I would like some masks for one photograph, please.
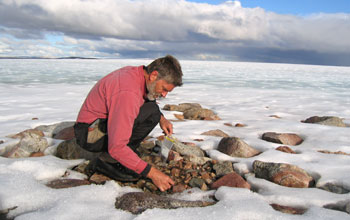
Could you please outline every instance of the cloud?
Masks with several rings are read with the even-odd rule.
[[[293,61],[302,62],[303,55],[314,57],[316,64],[318,56],[320,62],[331,55],[345,57],[350,54],[350,15],[345,13],[331,14],[317,14],[306,16],[281,15],[258,8],[243,8],[239,1],[230,1],[217,5],[189,2],[182,0],[64,0],[57,1],[36,0],[3,0],[0,4],[0,33],[5,33],[15,38],[36,40],[45,39],[46,33],[55,33],[64,35],[65,40],[59,46],[61,53],[76,53],[93,54],[103,57],[107,56],[128,57],[136,56],[141,57],[167,53],[173,53],[185,57],[197,57],[203,59],[217,59],[263,60],[267,59],[284,62]],[[294,54],[302,57],[289,57]],[[349,60],[346,65],[350,65]]]

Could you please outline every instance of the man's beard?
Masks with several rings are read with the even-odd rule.
[[[153,101],[161,95],[159,94],[157,94],[155,90],[156,86],[156,81],[153,82],[146,85],[148,91],[147,96],[148,100]]]

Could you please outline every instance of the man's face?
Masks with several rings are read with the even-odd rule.
[[[168,83],[164,80],[162,79],[158,79],[160,80],[156,80],[147,84],[147,88],[148,92],[147,96],[149,100],[154,100],[160,97],[166,97],[167,93],[172,91],[175,87],[173,84]]]

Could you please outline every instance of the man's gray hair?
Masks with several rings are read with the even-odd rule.
[[[166,81],[166,82],[174,85],[175,86],[181,86],[182,84],[182,77],[183,75],[181,67],[177,59],[170,55],[161,58],[159,58],[155,60],[147,66],[146,65],[146,70],[148,74],[152,73],[153,71],[157,71],[158,73],[158,79],[162,79]]]

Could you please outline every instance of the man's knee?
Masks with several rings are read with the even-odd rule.
[[[141,106],[139,115],[137,118],[138,122],[140,123],[145,122],[153,124],[157,124],[160,121],[161,113],[158,106],[155,102],[150,101],[145,103]]]

